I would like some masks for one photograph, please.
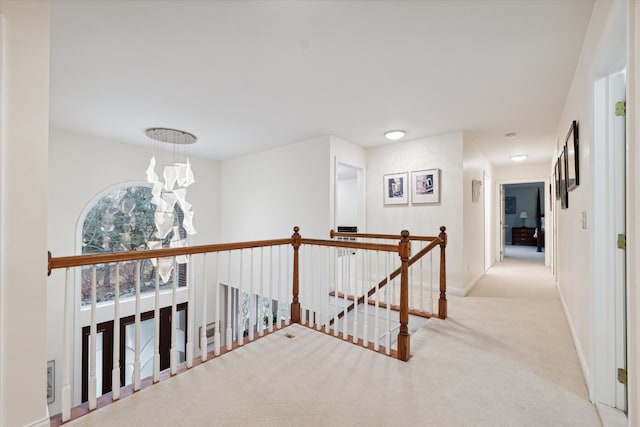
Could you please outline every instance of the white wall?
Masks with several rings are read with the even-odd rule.
[[[453,133],[375,147],[367,150],[367,227],[369,232],[393,234],[400,234],[402,229],[408,229],[411,234],[433,236],[439,234],[439,227],[443,225],[447,227],[448,238],[447,255],[447,287],[449,292],[460,294],[464,293],[463,257],[463,132]],[[427,205],[402,205],[384,206],[383,201],[383,175],[387,174],[422,170],[440,167],[440,203]]]
[[[579,145],[580,185],[569,193],[569,209],[555,209],[557,224],[557,284],[560,291],[591,396],[594,397],[595,353],[603,350],[594,346],[596,337],[595,304],[603,304],[593,297],[601,283],[595,283],[593,266],[603,261],[594,257],[594,229],[606,225],[593,222],[595,204],[602,203],[602,196],[595,191],[594,163],[595,159],[594,133],[594,83],[599,78],[620,69],[624,64],[624,48],[618,43],[610,43],[609,38],[619,31],[625,31],[612,18],[614,14],[624,10],[624,2],[596,2],[579,61],[558,127],[557,136],[559,144],[563,144],[572,120],[579,120]],[[583,211],[587,219],[587,229],[581,228],[581,218]],[[616,57],[614,46],[619,47],[621,55]]]
[[[61,130],[51,129],[49,150],[48,237],[48,247],[54,256],[64,256],[80,254],[78,227],[84,210],[107,190],[128,183],[144,184],[149,160],[152,154],[160,157],[160,153],[134,145],[125,144]],[[190,158],[196,182],[188,188],[187,199],[194,207],[194,225],[198,234],[191,237],[191,245],[219,243],[219,210],[220,167],[218,161],[194,157]],[[48,360],[56,360],[56,396],[60,396],[60,387],[62,383],[62,327],[64,296],[64,271],[53,271],[48,283],[47,311],[48,335]],[[58,397],[50,407],[50,413],[59,413],[61,401]],[[105,306],[98,316],[112,316],[112,309]],[[201,304],[196,305],[196,329],[199,324]],[[199,259],[194,259],[194,274],[199,277]],[[84,324],[78,317],[74,331],[78,332]],[[213,296],[213,284],[209,283],[209,296]],[[127,315],[127,308],[125,303],[121,315]],[[202,290],[198,288],[196,295],[197,300]],[[80,378],[74,378],[76,385]],[[207,318],[212,319],[212,311]]]
[[[359,195],[358,194],[358,182],[357,178],[351,178],[347,179],[338,179],[336,183],[336,226],[345,226],[358,225],[358,213],[357,204]]]
[[[472,180],[484,181],[484,173],[490,176],[492,175],[492,168],[490,163],[478,148],[467,133],[465,133],[463,151],[463,201],[462,205],[463,215],[463,244],[464,253],[463,257],[464,293],[468,293],[484,274],[485,270],[485,237],[490,240],[492,236],[485,236],[486,231],[485,222],[493,219],[485,217],[485,202],[484,191],[492,192],[491,188],[481,188],[481,193],[477,202],[472,202]]]
[[[46,320],[47,283],[46,276],[47,167],[49,104],[49,3],[44,1],[32,2],[2,0],[0,4],[0,13],[5,17],[2,52],[3,56],[1,103],[2,108],[0,152],[0,181],[1,185],[0,224],[0,426],[16,426],[38,424],[49,425],[46,402],[47,325]]]
[[[330,137],[322,137],[224,161],[222,165],[221,211],[220,224],[224,225],[221,231],[222,242],[268,239],[289,237],[293,232],[293,226],[299,226],[302,237],[327,238],[331,226],[330,191],[332,184],[330,173]]]

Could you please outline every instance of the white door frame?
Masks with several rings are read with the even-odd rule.
[[[542,195],[544,199],[545,231],[545,241],[544,245],[545,249],[545,266],[550,266],[550,255],[555,249],[551,247],[554,241],[550,237],[554,231],[554,225],[552,221],[547,221],[550,216],[550,207],[551,201],[547,190],[550,184],[550,178],[532,177],[533,178],[514,179],[502,180],[496,181],[496,187],[498,203],[497,205],[498,213],[498,229],[496,235],[498,244],[497,248],[497,259],[503,262],[504,254],[504,244],[505,240],[503,224],[504,224],[504,186],[510,184],[518,184],[540,182],[544,182],[544,190]]]
[[[627,408],[626,387],[617,381],[617,368],[626,368],[626,255],[624,251],[617,248],[617,234],[626,234],[626,156],[625,117],[616,117],[614,111],[615,102],[626,99],[626,82],[624,71],[618,71],[599,79],[594,84],[594,142],[593,147],[594,173],[599,179],[594,179],[594,224],[601,224],[594,228],[594,259],[599,261],[593,263],[594,284],[593,289],[594,336],[592,352],[594,362],[593,366],[594,389],[591,397],[596,403],[600,403],[623,410]]]

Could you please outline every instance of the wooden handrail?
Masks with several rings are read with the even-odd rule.
[[[370,243],[357,242],[353,241],[338,241],[330,240],[312,239],[302,238],[300,243],[321,246],[339,247],[346,248],[366,250],[377,251],[382,251],[398,253],[399,251],[398,245]]]
[[[386,234],[358,233],[346,232],[338,232],[332,229],[330,232],[330,238],[341,237],[351,237],[362,238],[381,239],[396,240],[402,237],[398,235]],[[439,236],[410,236],[410,241],[432,241],[438,239]]]
[[[252,241],[218,244],[204,245],[175,248],[167,248],[126,252],[97,254],[59,257],[52,257],[49,251],[48,270],[48,276],[53,269],[90,265],[121,262],[169,257],[176,256],[228,251],[233,250],[292,244],[293,239],[289,238],[284,239],[278,239],[258,241]]]

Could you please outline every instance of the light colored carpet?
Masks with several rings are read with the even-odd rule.
[[[488,272],[468,297],[450,297],[448,320],[431,320],[411,338],[412,359],[406,364],[298,325],[292,326],[94,412],[71,423],[75,425],[100,426],[158,425],[177,426],[249,425],[274,426],[374,425],[475,426],[600,426],[594,406],[588,401],[586,388],[557,293],[548,269],[538,264],[515,259],[508,259]],[[285,338],[286,333],[296,335],[293,339]]]

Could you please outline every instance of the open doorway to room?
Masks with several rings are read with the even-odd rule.
[[[364,225],[362,218],[363,213],[362,203],[362,194],[365,194],[361,190],[360,169],[338,162],[336,165],[335,210],[335,221],[336,231],[347,232],[355,232],[362,231]]]
[[[503,186],[504,203],[503,218],[504,258],[512,258],[528,260],[541,263],[545,263],[545,182],[532,182],[505,184]]]

